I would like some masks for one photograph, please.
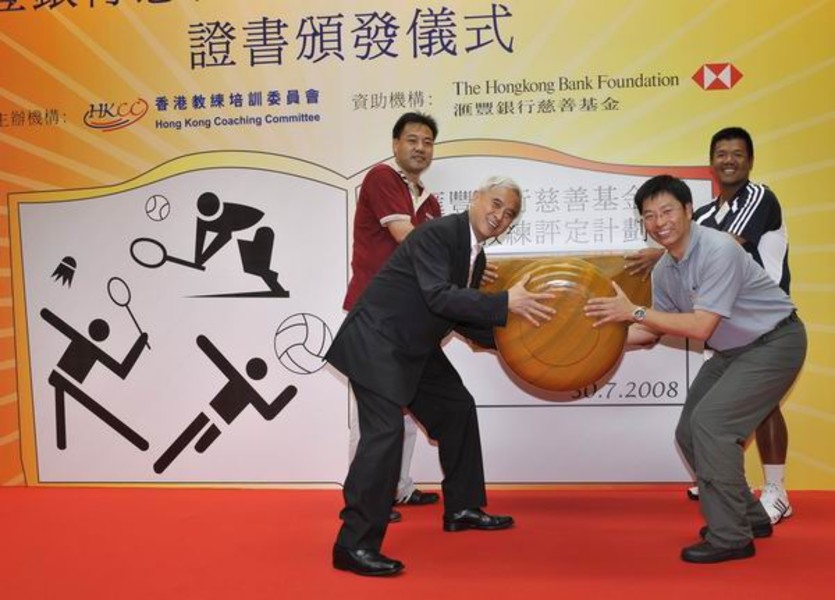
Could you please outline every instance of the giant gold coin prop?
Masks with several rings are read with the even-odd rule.
[[[513,372],[526,381],[540,388],[555,391],[567,391],[581,388],[594,382],[612,368],[622,354],[626,336],[626,326],[622,323],[607,324],[598,328],[592,328],[593,320],[585,316],[582,308],[590,297],[615,295],[611,282],[596,266],[582,259],[566,258],[543,258],[529,263],[510,276],[507,288],[511,287],[526,275],[532,275],[526,286],[529,291],[553,293],[556,297],[545,302],[557,311],[551,320],[535,327],[524,318],[511,313],[505,327],[495,329],[495,338],[500,355]]]

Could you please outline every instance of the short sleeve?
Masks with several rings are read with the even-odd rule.
[[[412,211],[410,194],[405,183],[399,174],[390,167],[383,165],[371,172],[364,183],[365,200],[368,208],[376,220],[382,225],[398,220],[410,220]]]
[[[781,209],[775,195],[764,185],[754,184],[749,184],[747,188],[748,195],[746,200],[733,217],[725,231],[743,239],[755,247],[759,244],[761,238],[766,232],[775,230],[780,228],[782,220]]]

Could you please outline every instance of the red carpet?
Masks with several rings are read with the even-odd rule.
[[[390,526],[383,552],[406,562],[406,572],[395,579],[368,579],[331,569],[330,554],[342,499],[339,491],[146,489],[0,488],[0,596],[4,599],[101,599],[326,598],[463,598],[467,600],[494,598],[740,598],[762,600],[821,597],[831,594],[831,573],[835,551],[835,492],[791,492],[796,516],[777,526],[774,537],[756,541],[757,557],[715,565],[689,565],[678,558],[681,547],[694,542],[701,522],[697,503],[685,500],[683,485],[631,488],[601,487],[536,490],[490,490],[490,512],[513,514],[518,524],[511,531],[443,533],[440,506],[403,508],[404,521]]]

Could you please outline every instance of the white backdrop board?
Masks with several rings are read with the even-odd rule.
[[[21,384],[32,396],[39,480],[51,483],[341,483],[347,468],[349,390],[346,379],[321,360],[344,315],[341,305],[348,277],[353,209],[362,173],[346,179],[325,170],[262,155],[232,154],[230,158],[197,155],[136,181],[110,188],[17,196],[14,206],[20,232],[29,362]],[[560,393],[541,391],[513,375],[494,352],[477,352],[453,336],[445,347],[477,401],[487,476],[490,482],[626,481],[684,480],[688,477],[672,441],[672,432],[688,383],[702,358],[679,341],[669,340],[652,349],[626,354],[611,372],[582,390]],[[488,247],[488,256],[630,251],[646,245],[630,196],[647,175],[599,165],[532,159],[521,144],[518,156],[501,156],[471,151],[437,157],[425,181],[438,195],[445,213],[465,211],[471,193],[487,175],[506,174],[522,184],[524,213],[514,227]],[[423,438],[416,456],[412,474],[421,481],[438,482],[441,477],[435,449]],[[689,180],[700,203],[710,198],[709,180]]]
[[[339,481],[344,470],[347,416],[343,383],[329,374],[320,359],[343,315],[336,298],[344,291],[347,203],[345,190],[294,175],[239,167],[207,169],[181,173],[118,193],[102,195],[79,193],[76,200],[25,203],[19,205],[39,474],[44,482],[210,482]],[[121,363],[138,339],[140,329],[150,336],[130,371],[118,375],[103,356]],[[98,319],[108,324],[109,336],[92,344],[88,326]],[[214,214],[202,215],[198,201],[207,191],[217,198]],[[66,277],[51,276],[57,265],[68,258],[76,265]],[[59,447],[56,419],[64,412],[65,448]],[[278,397],[290,400],[277,415],[270,414],[269,405]],[[199,220],[207,222],[202,244],[196,242]],[[160,243],[170,258],[154,268],[162,253]],[[178,438],[186,442],[177,452],[172,447]],[[62,395],[64,410],[58,410],[56,395]],[[209,256],[206,251],[216,239],[216,251]]]

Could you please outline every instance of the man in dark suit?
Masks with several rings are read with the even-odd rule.
[[[340,515],[343,522],[333,550],[333,567],[363,575],[394,575],[401,571],[405,565],[380,553],[401,462],[403,428],[402,407],[407,407],[437,443],[444,478],[442,484],[445,511],[443,521],[444,531],[505,529],[513,524],[512,517],[487,515],[481,508],[487,503],[475,402],[439,345],[452,329],[484,346],[495,347],[492,328],[505,325],[509,310],[537,325],[552,316],[554,310],[542,302],[554,297],[549,293],[532,293],[525,290],[526,279],[499,294],[485,294],[476,289],[486,263],[482,246],[487,239],[503,234],[521,210],[521,191],[511,179],[491,178],[474,194],[469,211],[429,221],[408,235],[373,279],[345,319],[325,359],[348,377],[357,399],[361,438],[344,485],[345,506]]]

